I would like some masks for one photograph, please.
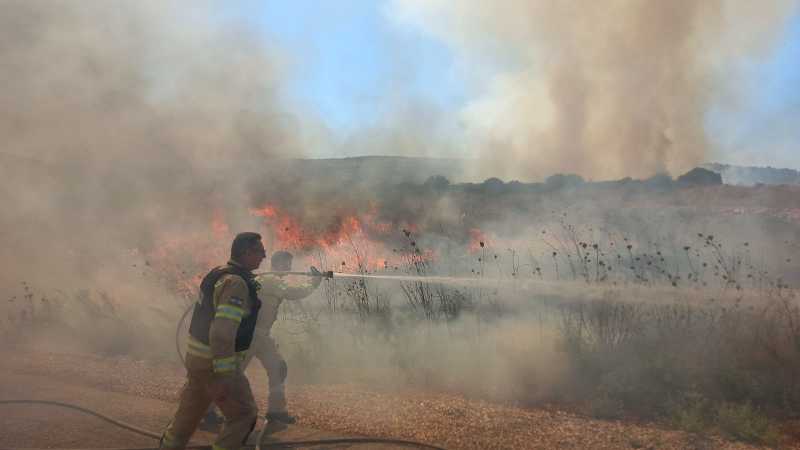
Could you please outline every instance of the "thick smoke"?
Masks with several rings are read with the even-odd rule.
[[[445,40],[462,55],[464,65],[473,69],[475,83],[484,93],[466,106],[462,115],[483,160],[479,171],[487,176],[541,178],[556,172],[575,172],[589,178],[642,177],[661,172],[681,173],[704,160],[710,149],[704,131],[705,114],[711,103],[729,95],[725,83],[736,62],[766,49],[783,24],[794,1],[776,0],[755,4],[742,0],[684,0],[664,2],[637,0],[619,0],[598,2],[505,0],[497,2],[396,0],[389,12],[404,22],[416,24]]]
[[[304,129],[278,98],[284,66],[282,56],[244,24],[225,14],[222,4],[212,2],[100,1],[5,1],[0,19],[0,134],[3,138],[0,150],[0,182],[3,211],[0,222],[3,232],[0,254],[8,267],[0,281],[8,284],[21,276],[88,284],[100,268],[125,260],[126,250],[152,248],[158,235],[188,233],[201,226],[207,232],[216,209],[230,205],[246,212],[245,182],[255,178],[271,156],[302,156]],[[247,227],[248,223],[231,223],[232,227]]]

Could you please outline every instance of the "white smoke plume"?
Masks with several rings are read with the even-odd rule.
[[[640,0],[581,1],[505,0],[494,2],[435,0],[394,0],[387,13],[402,23],[415,25],[445,41],[461,55],[463,70],[472,73],[472,89],[480,93],[462,110],[462,117],[470,133],[475,152],[482,158],[480,172],[487,175],[537,179],[556,172],[574,172],[588,178],[641,177],[661,172],[680,173],[703,161],[710,150],[704,128],[705,114],[712,103],[731,95],[726,79],[737,62],[767,50],[797,2],[790,0],[773,0],[755,3],[744,0],[682,0],[663,2]]]

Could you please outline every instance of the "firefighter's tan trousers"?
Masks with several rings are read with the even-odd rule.
[[[229,384],[230,388],[224,397],[213,398],[209,386],[212,379],[211,360],[186,354],[187,380],[180,394],[180,404],[173,420],[167,428],[162,441],[162,449],[183,449],[188,442],[211,403],[216,404],[225,417],[224,425],[213,447],[214,450],[236,450],[242,446],[255,425],[257,417],[257,409],[248,380],[241,371],[229,376],[236,377]]]
[[[257,358],[267,373],[269,386],[268,393],[268,413],[280,413],[287,412],[287,403],[285,391],[285,385],[288,369],[285,360],[279,351],[278,346],[272,337],[267,335],[258,334],[253,341],[252,347],[248,353],[243,367],[247,367],[253,358]]]

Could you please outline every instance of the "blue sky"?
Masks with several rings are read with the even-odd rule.
[[[290,60],[288,82],[284,95],[288,101],[315,112],[333,132],[344,135],[372,125],[385,113],[387,97],[421,99],[447,113],[456,114],[471,98],[466,79],[468,74],[461,73],[449,48],[442,42],[417,30],[401,26],[387,18],[384,12],[385,3],[377,0],[295,0],[248,1],[237,13],[245,16],[263,36],[267,43],[287,54]],[[800,88],[800,11],[797,11],[777,44],[765,58],[742,64],[743,74],[733,85],[742,101],[734,107],[718,105],[708,110],[706,127],[709,138],[716,150],[708,159],[723,162],[800,168]]]
[[[443,44],[413,30],[401,28],[388,21],[383,11],[384,2],[372,0],[353,0],[331,1],[299,0],[293,1],[268,0],[256,3],[249,8],[250,20],[261,28],[265,39],[291,54],[291,74],[287,94],[291,100],[313,108],[334,130],[347,132],[368,126],[380,115],[388,92],[425,100],[441,108],[456,110],[465,100],[465,93],[460,79],[454,69],[453,56]]]
[[[724,150],[718,157],[740,163],[800,168],[800,10],[790,20],[787,28],[772,51],[762,60],[754,61],[745,66],[743,78],[736,85],[737,91],[743,99],[743,107],[729,110],[716,108],[709,112],[707,130],[711,140]]]

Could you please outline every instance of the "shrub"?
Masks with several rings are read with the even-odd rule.
[[[690,185],[722,185],[722,176],[719,174],[703,168],[698,167],[678,177],[677,181],[680,183]]]
[[[717,414],[717,423],[721,430],[734,439],[755,443],[761,443],[769,445],[775,445],[779,441],[780,435],[776,428],[768,418],[755,409],[749,404],[724,404],[719,407]]]
[[[690,393],[680,402],[673,408],[671,415],[671,422],[677,428],[687,432],[694,433],[702,432],[708,429],[713,425],[715,418],[715,412],[713,406],[710,401],[701,394],[697,393]]]
[[[795,415],[798,411],[797,369],[800,353],[795,346],[797,331],[797,312],[782,299],[764,298],[761,307],[745,307],[737,305],[656,305],[639,302],[634,307],[630,302],[603,300],[561,305],[561,346],[572,366],[560,390],[576,396],[570,400],[583,402],[591,414],[605,418],[633,415],[646,418],[669,418],[678,428],[695,433],[716,424],[737,439],[753,442],[772,442],[777,434],[760,410],[768,410],[777,417]]]

